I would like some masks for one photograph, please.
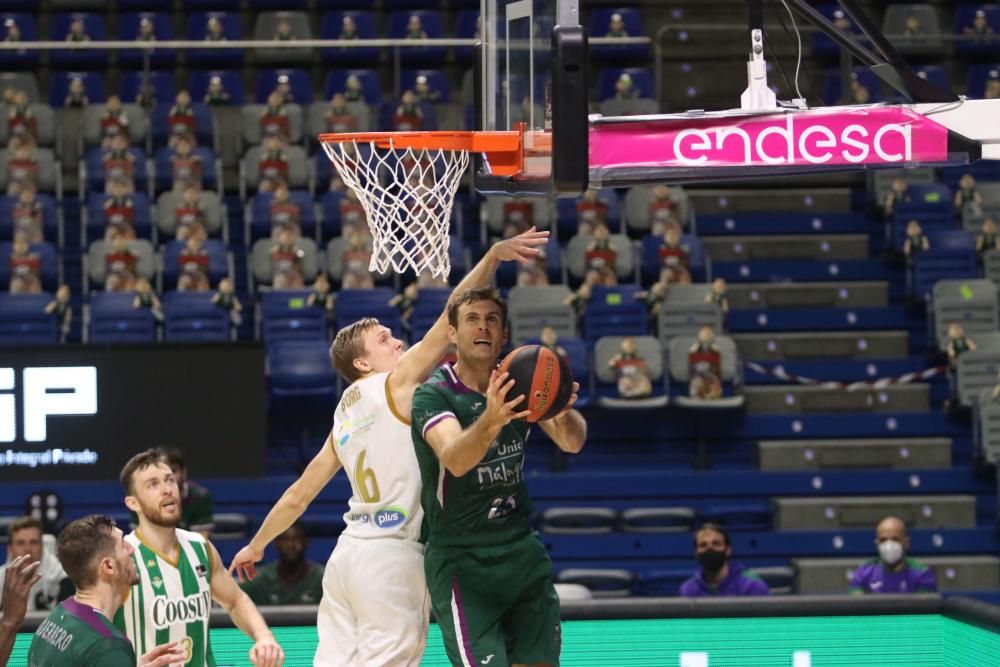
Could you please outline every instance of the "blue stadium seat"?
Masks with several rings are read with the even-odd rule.
[[[208,239],[203,243],[209,259],[209,281],[214,286],[223,278],[227,277],[229,270],[227,250],[223,241],[216,239]],[[164,289],[175,289],[179,275],[179,259],[185,243],[171,239],[162,246],[163,266],[162,274]]]
[[[662,237],[648,235],[642,238],[641,263],[643,284],[649,284],[656,281],[659,277],[663,262],[659,252],[663,241]],[[693,235],[683,235],[680,242],[682,246],[687,246],[689,259],[688,269],[694,282],[700,282],[705,280],[705,251],[701,240]]]
[[[840,50],[839,46],[825,34],[819,31],[812,33],[811,38],[813,49],[816,53],[829,56],[838,54]],[[816,6],[816,9],[828,19],[832,22],[836,20],[839,15],[842,18],[847,18],[842,9],[837,4],[824,4]],[[852,36],[866,44],[868,40],[863,35],[861,31],[854,23],[847,19],[851,23],[849,31]]]
[[[772,526],[772,514],[771,509],[767,503],[724,503],[710,505],[701,510],[701,520],[725,526],[728,530],[734,532],[770,530]]]
[[[987,81],[1000,79],[1000,63],[992,65],[974,64],[969,66],[966,85],[966,94],[971,98],[976,99],[980,99],[984,97]]]
[[[451,100],[451,93],[450,84],[447,76],[444,71],[433,69],[418,69],[414,70],[403,70],[400,79],[401,91],[411,90],[415,91],[417,78],[421,76],[426,77],[429,88],[434,96],[433,103],[438,104],[448,104]]]
[[[119,19],[118,40],[134,41],[139,34],[141,20],[146,19],[153,21],[153,30],[157,41],[173,40],[175,36],[170,15],[166,13],[142,12],[125,12]],[[176,51],[172,49],[164,49],[158,48],[150,52],[150,64],[154,67],[171,67],[176,59]],[[143,51],[139,49],[127,49],[118,52],[118,62],[120,66],[129,67],[141,67],[143,63]]]
[[[959,230],[937,231],[924,231],[928,239],[929,249],[918,254],[915,259],[913,269],[913,294],[918,298],[924,299],[932,290],[938,280],[975,278],[978,274],[977,256],[975,239],[970,233]]]
[[[16,294],[0,293],[0,345],[21,345],[54,344],[59,342],[59,325],[56,317],[44,312],[46,305],[53,300],[53,295],[45,293],[35,294]]]
[[[106,194],[100,194],[88,198],[86,205],[86,229],[85,246],[96,240],[103,238],[106,230],[106,223],[104,213],[104,202],[111,197]],[[137,238],[152,240],[153,219],[149,200],[147,195],[141,191],[132,194],[134,216],[133,225]]]
[[[823,99],[826,104],[831,105],[846,103],[841,98],[841,75],[839,69],[831,68],[827,72],[823,90]],[[856,67],[852,75],[856,78],[859,84],[867,88],[870,95],[870,102],[876,102],[882,100],[881,84],[877,77],[868,68]]]
[[[104,151],[99,148],[92,148],[86,151],[84,158],[86,177],[85,185],[89,192],[104,192],[105,186],[105,178],[103,164]],[[135,157],[134,168],[134,179],[137,191],[143,191],[147,188],[148,182],[147,160],[145,152],[139,148],[131,147],[128,151]]]
[[[88,340],[92,343],[150,343],[156,341],[156,322],[151,310],[144,308],[133,308],[134,292],[92,292],[90,299],[89,333]]]
[[[910,220],[915,219],[919,221],[925,232],[935,229],[947,229],[953,227],[953,206],[952,193],[947,186],[937,183],[910,183],[907,190],[909,201],[903,201],[894,205],[891,232],[891,239],[894,244],[900,246],[905,238],[905,227]]]
[[[369,105],[377,105],[382,102],[382,97],[378,75],[373,69],[350,69],[348,70],[334,70],[328,73],[324,85],[324,99],[329,100],[336,93],[346,91],[346,80],[351,76],[357,77],[361,84],[365,102]]]
[[[20,34],[20,42],[33,42],[38,40],[38,30],[35,17],[29,13],[5,13],[0,15],[0,34],[6,35],[7,31],[6,23],[11,20],[16,24]],[[20,53],[13,51],[2,51],[0,55],[0,69],[6,70],[11,69],[30,68],[38,62],[38,51],[27,51]]]
[[[923,78],[941,88],[950,91],[952,86],[950,74],[947,69],[939,65],[924,65],[914,67],[914,71],[919,77]]]
[[[451,292],[451,288],[424,288],[420,290],[409,319],[410,331],[409,339],[412,345],[420,341],[434,324],[445,309]]]
[[[1000,43],[997,39],[997,33],[1000,33],[1000,8],[995,4],[961,4],[955,7],[954,24],[954,33],[958,38],[955,43],[955,53],[977,56],[1000,53]],[[985,37],[993,39],[977,39],[975,34],[965,35],[966,28],[971,28],[978,12],[982,12],[987,24],[994,31]]]
[[[83,19],[85,31],[91,41],[100,41],[108,39],[104,16],[92,13],[76,12],[70,13],[53,14],[50,27],[50,39],[54,41],[63,41],[68,34],[71,23],[77,19]],[[67,49],[58,49],[50,52],[50,61],[53,67],[60,69],[96,69],[105,67],[107,63],[107,51],[103,49],[97,50],[75,51]]]
[[[40,278],[43,290],[54,292],[58,285],[58,254],[55,244],[43,242],[29,244],[30,252],[39,254],[40,263]],[[0,242],[0,291],[9,289],[11,271],[9,262],[12,251],[12,242]]]
[[[579,221],[579,215],[577,206],[580,201],[580,198],[561,198],[556,200],[556,208],[557,222],[560,238],[568,238],[577,233]],[[607,223],[609,230],[619,231],[621,223],[621,209],[620,200],[614,188],[605,188],[600,191],[597,199],[607,205]]]
[[[316,183],[317,192],[326,192],[329,188],[330,180],[333,174],[333,167],[329,158],[325,152],[321,150],[312,158]],[[339,230],[339,209],[335,214],[332,210],[327,212],[335,216],[335,218],[324,222],[331,222]],[[358,147],[358,153],[365,157],[370,154],[370,147],[363,144]],[[337,202],[339,205],[339,198]],[[335,236],[339,234],[332,234]]]
[[[43,236],[51,242],[57,240],[59,235],[59,216],[55,198],[48,194],[38,193],[37,198],[42,207]],[[0,240],[11,240],[13,236],[13,212],[17,203],[17,198],[8,196],[0,196]]]
[[[119,11],[127,10],[134,11],[162,11],[169,12],[173,7],[173,0],[117,0],[116,5]]]
[[[589,32],[590,37],[604,37],[608,35],[611,18],[614,14],[620,15],[626,32],[629,37],[645,36],[646,32],[643,23],[643,18],[638,8],[596,8],[591,12]],[[650,49],[648,45],[590,45],[590,54],[593,61],[597,63],[609,63],[640,62],[648,60],[650,56]]]
[[[364,317],[375,317],[385,326],[391,329],[396,337],[401,337],[401,325],[399,312],[394,307],[387,305],[395,294],[393,289],[377,287],[371,290],[356,290],[350,289],[342,290],[337,294],[334,329],[338,330]]]
[[[217,18],[222,25],[224,35],[228,41],[243,39],[242,29],[238,12],[215,11],[205,12],[200,11],[189,15],[186,26],[186,38],[190,40],[204,40],[207,33],[207,23],[210,18]],[[229,67],[238,66],[244,61],[244,49],[220,49],[216,50],[198,49],[187,50],[186,56],[189,64],[207,67]],[[215,9],[226,9],[219,0],[212,4],[212,0],[206,0],[206,7],[211,6]],[[239,9],[239,0],[234,0],[235,5],[232,9]]]
[[[155,102],[160,105],[167,104],[173,105],[177,92],[177,88],[171,73],[164,71],[150,71],[149,76],[149,83],[152,89]],[[136,103],[142,90],[143,83],[145,78],[143,72],[126,72],[122,74],[119,90],[119,96],[124,104]]]
[[[696,572],[697,566],[693,564],[690,568],[658,569],[645,570],[640,572],[635,585],[636,594],[642,596],[673,597],[679,595],[679,587]]]
[[[160,194],[173,188],[173,173],[171,157],[174,153],[173,149],[166,147],[157,149],[154,157],[155,191]],[[192,155],[200,157],[202,164],[202,188],[208,190],[216,190],[218,186],[218,174],[216,168],[216,156],[212,150],[204,146],[197,146],[192,151]]]
[[[255,82],[255,102],[259,104],[266,104],[268,96],[276,89],[280,76],[287,76],[294,102],[301,105],[306,105],[314,101],[314,95],[310,75],[303,69],[263,69],[258,71]]]
[[[261,338],[269,347],[279,341],[298,340],[319,340],[326,341],[328,337],[328,320],[326,311],[321,307],[310,307],[305,304],[312,291],[306,290],[275,290],[262,293],[260,304]]]
[[[232,70],[214,70],[208,71],[198,70],[191,73],[188,83],[188,91],[194,101],[202,102],[207,92],[211,78],[217,76],[221,79],[223,88],[230,96],[232,105],[241,106],[245,104],[245,92],[242,77],[239,72]]]
[[[444,36],[442,20],[439,12],[431,10],[397,10],[390,13],[388,17],[388,37],[394,39],[404,39],[407,35],[407,25],[411,16],[419,17],[423,31],[429,39],[440,38]],[[443,64],[447,54],[447,49],[443,47],[429,46],[415,46],[400,49],[400,61],[405,65],[439,66]],[[418,44],[421,40],[415,40]]]
[[[648,316],[646,308],[642,301],[633,296],[641,288],[637,285],[620,285],[615,287],[594,287],[583,318],[584,339],[591,344],[603,336],[644,335],[648,332]]]
[[[235,11],[240,9],[241,5],[240,0],[181,0],[182,7],[186,10],[209,11],[215,10],[222,11]]]
[[[55,108],[61,108],[65,106],[65,101],[69,91],[71,80],[80,79],[84,87],[85,94],[91,104],[105,103],[107,94],[104,77],[99,73],[74,71],[62,73],[53,73],[50,80],[49,105]]]
[[[284,402],[285,398],[296,402],[305,399],[325,401],[331,410],[334,406],[337,379],[332,366],[329,354],[329,344],[325,338],[310,340],[285,340],[268,345],[267,353],[269,376],[269,392],[272,402]]]
[[[273,193],[265,192],[258,192],[251,199],[247,206],[248,219],[250,230],[250,240],[254,241],[260,238],[271,236],[271,203],[273,199]],[[314,239],[316,228],[315,205],[308,191],[290,191],[289,196],[290,200],[299,205],[300,213],[300,224],[303,235]]]
[[[174,291],[165,293],[163,300],[164,320],[164,340],[168,342],[229,342],[231,326],[229,312],[212,303],[213,292],[178,292]]]
[[[37,0],[0,0],[0,10],[15,12],[28,12],[37,13],[39,10]]]
[[[320,211],[321,236],[324,241],[341,235],[341,226],[340,205],[345,195],[343,191],[327,191],[318,200]],[[321,154],[316,157],[318,186],[324,187],[330,176],[330,164],[325,155]],[[327,173],[326,181],[320,180],[318,167],[323,162],[327,163],[326,169]]]
[[[210,108],[199,101],[195,101],[191,104],[196,124],[195,135],[199,145],[212,147],[214,139],[213,129],[214,121]],[[159,104],[153,109],[150,120],[151,130],[151,135],[154,147],[164,146],[168,143],[170,130],[167,122],[170,110],[173,105],[173,100],[166,103]]]
[[[362,39],[373,39],[378,37],[373,14],[369,11],[357,10],[350,11],[332,11],[323,15],[319,35],[319,39],[339,39],[342,33],[343,21],[346,16],[352,18],[356,24],[358,37]],[[373,66],[377,65],[380,51],[374,47],[367,47],[345,48],[327,48],[322,50],[322,56],[325,62],[348,66],[368,65]]]
[[[941,168],[941,182],[953,191],[958,188],[959,181],[964,174],[971,174],[978,183],[995,182],[1000,182],[1000,161],[990,160],[981,160],[972,164]]]
[[[458,12],[455,22],[455,38],[470,39],[476,38],[477,30],[476,24],[480,14],[479,6],[477,3],[474,9],[464,9]],[[456,47],[455,51],[456,59],[460,61],[471,62],[474,55],[474,47]]]
[[[622,74],[627,74],[632,78],[633,88],[639,98],[655,98],[655,89],[652,75],[648,69],[632,67],[624,68],[611,67],[613,68],[603,68],[598,72],[597,89],[597,100],[613,99],[615,95],[615,85]]]

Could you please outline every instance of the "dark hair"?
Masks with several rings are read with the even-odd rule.
[[[166,461],[171,468],[176,467],[186,469],[187,467],[183,452],[180,448],[173,447],[169,448],[163,447],[162,448],[158,448],[162,453],[166,460]]]
[[[370,329],[381,325],[377,318],[363,318],[341,329],[337,334],[330,348],[330,357],[335,370],[349,383],[353,383],[361,377],[361,372],[353,365],[356,359],[366,354],[364,334]]]
[[[33,528],[38,530],[40,534],[44,533],[43,525],[40,520],[30,516],[23,516],[15,519],[8,525],[8,533],[9,539],[12,539],[16,533],[22,530]]]
[[[151,466],[159,464],[165,464],[169,465],[168,460],[163,450],[158,448],[151,448],[135,455],[127,461],[120,474],[120,482],[126,495],[134,495],[134,474]]]
[[[506,327],[507,321],[507,305],[497,289],[487,286],[482,286],[468,289],[453,295],[448,305],[448,322],[453,327],[458,327],[458,311],[461,306],[480,301],[492,300],[500,308],[501,314],[501,326]]]
[[[715,523],[707,522],[702,524],[701,524],[695,532],[693,537],[694,545],[697,549],[697,535],[704,531],[712,531],[721,534],[723,538],[725,546],[730,547],[730,539],[727,530],[722,525]]]
[[[92,586],[97,582],[96,564],[103,558],[115,555],[116,542],[113,535],[116,524],[110,516],[94,514],[78,519],[67,525],[60,534],[58,540],[57,555],[61,565],[78,590]]]

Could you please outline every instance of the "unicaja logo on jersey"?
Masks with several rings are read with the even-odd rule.
[[[177,599],[159,596],[154,599],[151,612],[152,621],[155,628],[160,629],[166,628],[176,623],[187,623],[204,620],[208,618],[211,606],[211,595],[209,591],[199,593]]]

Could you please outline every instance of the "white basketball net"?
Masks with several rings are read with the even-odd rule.
[[[427,273],[446,280],[450,272],[449,249],[449,224],[456,190],[469,163],[468,150],[393,148],[389,137],[390,147],[382,148],[375,143],[356,140],[322,143],[343,182],[354,191],[365,212],[373,240],[373,248],[369,271],[385,274],[391,269],[399,274],[411,268],[418,274]]]

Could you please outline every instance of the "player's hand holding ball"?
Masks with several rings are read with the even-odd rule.
[[[527,418],[531,414],[530,410],[518,411],[517,406],[524,401],[524,395],[519,395],[509,401],[506,400],[507,395],[514,386],[514,379],[508,379],[508,373],[502,372],[498,369],[494,369],[491,373],[490,380],[486,395],[486,406],[481,417],[494,427],[501,428],[514,420]]]

